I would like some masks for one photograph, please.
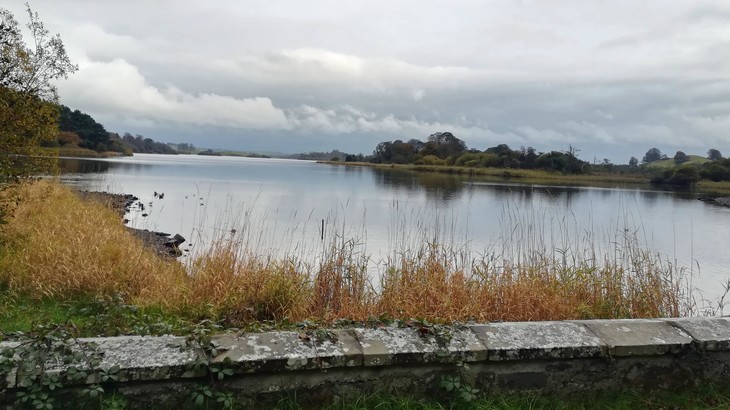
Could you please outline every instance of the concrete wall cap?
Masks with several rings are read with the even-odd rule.
[[[609,355],[620,356],[661,355],[668,353],[677,353],[683,348],[690,345],[693,340],[686,332],[662,320],[643,319],[635,320],[599,320],[579,321],[573,322],[583,324],[601,339],[608,347]]]
[[[667,322],[683,330],[691,336],[694,340],[694,344],[698,349],[708,351],[723,351],[730,350],[730,318],[724,317],[696,317],[692,318],[679,318],[663,319]]]
[[[372,329],[354,329],[363,350],[363,362],[365,366],[377,366],[408,363],[455,362],[482,361],[486,359],[486,348],[468,328],[462,328],[441,326],[425,327],[387,327]]]
[[[505,322],[491,324],[470,326],[482,343],[487,347],[489,360],[514,360],[568,358],[602,357],[607,355],[607,346],[595,335],[582,324],[566,322]]]

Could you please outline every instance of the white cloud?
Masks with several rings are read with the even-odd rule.
[[[70,80],[61,84],[61,91],[65,97],[66,104],[81,106],[87,110],[102,117],[110,115],[133,121],[140,120],[209,126],[218,126],[248,129],[288,128],[286,116],[282,110],[274,106],[271,100],[265,97],[237,98],[209,93],[189,94],[171,85],[164,88],[154,87],[147,82],[136,67],[121,59],[117,59],[107,63],[97,62],[86,62],[81,65],[81,70]]]

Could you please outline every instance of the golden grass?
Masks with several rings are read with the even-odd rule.
[[[698,189],[704,192],[714,192],[722,194],[730,194],[730,181],[715,181],[703,180],[697,183]]]
[[[94,295],[123,292],[134,300],[142,300],[158,292],[158,288],[175,287],[185,282],[185,269],[174,261],[162,259],[143,247],[139,240],[133,237],[120,222],[117,213],[99,203],[83,201],[69,189],[57,183],[42,181],[34,183],[27,183],[6,189],[2,194],[2,202],[11,216],[8,223],[1,228],[2,250],[0,261],[0,280],[7,282],[11,290],[29,294],[38,297],[57,297],[64,298],[90,294]],[[165,306],[168,300],[161,298],[154,302]]]
[[[364,320],[374,317],[415,318],[443,322],[473,320],[557,320],[564,319],[678,316],[687,313],[688,306],[680,272],[627,241],[617,260],[589,261],[577,259],[569,264],[544,253],[531,254],[522,264],[511,263],[505,255],[469,257],[467,252],[423,240],[407,249],[395,249],[372,286],[368,276],[368,256],[359,252],[358,242],[338,235],[313,263],[297,258],[255,254],[251,245],[236,238],[216,241],[208,251],[191,259],[189,267],[150,252],[122,226],[116,213],[101,204],[81,200],[70,188],[49,181],[23,184],[1,192],[1,204],[11,213],[7,225],[0,225],[0,280],[13,292],[32,297],[64,299],[122,293],[129,304],[160,307],[168,311],[202,318],[223,319],[236,326],[267,320],[294,321],[313,319],[326,322],[341,318]]]

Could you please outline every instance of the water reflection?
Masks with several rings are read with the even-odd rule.
[[[185,237],[211,236],[219,216],[231,216],[240,204],[253,204],[272,224],[271,242],[294,238],[287,229],[295,222],[317,235],[320,221],[336,210],[349,223],[362,224],[368,252],[377,258],[379,251],[388,254],[393,237],[413,231],[409,226],[424,226],[436,219],[478,253],[502,238],[505,246],[518,248],[535,239],[534,232],[542,232],[546,239],[557,238],[573,245],[584,238],[614,237],[628,224],[640,229],[644,248],[665,256],[676,264],[691,268],[701,265],[702,275],[693,282],[710,293],[729,275],[730,255],[724,250],[730,241],[730,209],[711,206],[697,200],[694,193],[618,187],[607,183],[604,187],[552,186],[482,180],[463,175],[411,172],[402,170],[317,164],[313,162],[219,157],[136,155],[131,158],[117,158],[101,160],[61,159],[64,179],[85,189],[111,190],[137,195],[146,204],[153,203],[148,216],[130,215],[131,226],[180,233]],[[533,229],[521,237],[511,234],[519,229]],[[153,198],[154,191],[166,193],[164,200]],[[399,223],[414,214],[416,222]]]
[[[587,190],[585,188],[571,187],[560,187],[506,183],[471,182],[467,185],[472,186],[476,189],[484,190],[512,201],[519,200],[523,202],[529,202],[535,200],[551,202],[557,203],[568,206],[578,197],[586,194]],[[610,195],[610,191],[606,190],[606,194]]]
[[[84,159],[68,158],[61,158],[59,162],[60,172],[63,174],[77,174],[100,173],[108,172],[110,162],[88,160]]]
[[[466,187],[465,183],[466,178],[452,175],[433,173],[416,173],[400,170],[392,170],[376,168],[370,170],[373,172],[375,182],[393,191],[403,190],[411,194],[424,192],[428,199],[439,202],[447,202],[459,199]]]
[[[76,158],[60,158],[59,162],[59,166],[61,174],[78,174],[107,173],[116,169],[133,170],[138,172],[140,171],[149,170],[156,165],[137,162],[116,162],[111,160]]]

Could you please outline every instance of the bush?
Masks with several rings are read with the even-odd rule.
[[[700,171],[700,175],[703,179],[707,179],[718,182],[716,181],[730,180],[730,171],[727,167],[723,166],[716,162],[712,162],[705,165]]]

